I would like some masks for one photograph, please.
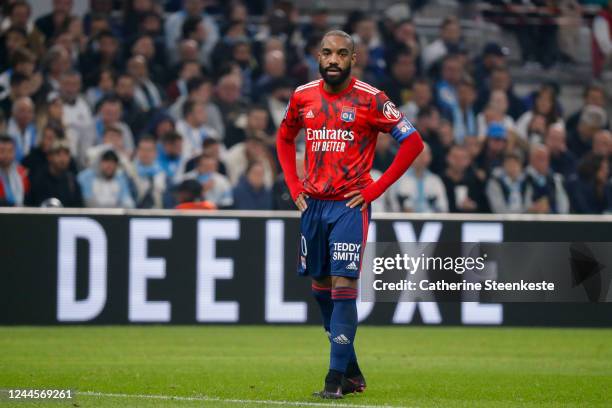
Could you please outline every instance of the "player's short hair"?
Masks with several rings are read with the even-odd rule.
[[[333,36],[343,37],[349,41],[351,53],[355,51],[355,42],[351,35],[350,35],[344,31],[340,30],[331,30],[324,34],[324,35],[321,40],[321,46],[326,37]]]

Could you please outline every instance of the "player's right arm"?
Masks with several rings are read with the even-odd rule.
[[[306,207],[305,195],[302,184],[298,177],[296,167],[296,149],[295,140],[299,131],[303,127],[300,115],[295,93],[291,97],[283,119],[279,128],[276,141],[277,154],[285,177],[285,181],[289,189],[292,198],[300,211],[304,211]]]

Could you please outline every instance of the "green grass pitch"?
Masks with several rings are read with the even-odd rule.
[[[612,407],[612,330],[479,328],[359,327],[356,348],[369,386],[364,394],[350,396],[336,403],[314,399],[310,393],[321,388],[327,365],[328,342],[321,328],[300,326],[175,326],[75,327],[0,327],[0,388],[68,388],[91,394],[77,396],[72,402],[22,402],[8,401],[5,394],[0,397],[0,407],[173,407],[358,406],[364,408],[376,406],[415,407]]]

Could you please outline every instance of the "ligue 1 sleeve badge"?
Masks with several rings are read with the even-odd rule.
[[[341,120],[345,122],[353,122],[355,121],[356,113],[356,108],[354,107],[343,106],[341,113]]]

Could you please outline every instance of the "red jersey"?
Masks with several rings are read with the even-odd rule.
[[[277,137],[293,143],[300,129],[304,129],[306,147],[305,158],[305,175],[302,188],[308,195],[319,199],[342,200],[345,194],[354,190],[361,190],[373,182],[370,173],[374,157],[377,136],[379,132],[392,133],[393,137],[400,142],[415,131],[414,127],[408,122],[383,92],[359,80],[352,78],[347,88],[336,94],[327,92],[324,88],[324,81],[319,79],[298,87],[293,94],[278,133]]]

